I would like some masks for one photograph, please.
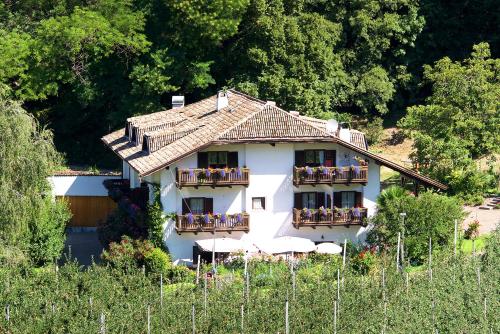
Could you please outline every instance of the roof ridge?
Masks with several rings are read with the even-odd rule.
[[[221,138],[230,131],[237,127],[256,115],[257,114],[263,111],[266,105],[263,105],[260,110],[254,112],[246,116],[237,122],[227,129],[222,132],[215,138],[210,141],[213,142]]]
[[[234,93],[251,100],[264,104],[264,105],[267,104],[267,101],[264,101],[255,97],[249,95],[245,93],[238,91],[233,88],[229,88],[228,91],[231,91],[229,92]]]

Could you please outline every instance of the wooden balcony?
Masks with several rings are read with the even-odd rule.
[[[359,184],[366,184],[368,181],[368,166],[340,167],[298,167],[294,166],[293,180],[294,186],[305,185],[328,184],[350,184],[354,183]]]
[[[190,187],[209,186],[213,187],[222,186],[230,187],[235,185],[248,186],[249,184],[249,168],[231,168],[203,169],[195,168],[193,169],[177,169],[177,184],[179,188],[186,187]]]
[[[297,209],[293,209],[293,224],[295,228],[304,227],[308,226],[314,228],[318,226],[328,226],[326,227],[340,226],[361,225],[366,226],[367,212],[367,208],[358,208],[358,210],[354,209],[343,209],[327,210],[323,212],[320,210],[309,210],[310,215],[302,210]]]
[[[194,214],[190,216],[189,214],[183,215],[177,215],[176,222],[176,229],[178,234],[186,232],[192,232],[196,234],[199,232],[209,232],[213,233],[218,232],[226,232],[230,233],[234,231],[238,231],[249,232],[249,214],[245,213],[241,213],[239,214],[228,214],[223,217],[220,215],[214,215],[216,216],[202,214],[198,215]]]

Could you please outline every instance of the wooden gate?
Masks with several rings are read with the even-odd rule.
[[[110,213],[117,207],[116,203],[108,197],[102,196],[56,196],[57,200],[63,198],[68,201],[73,216],[68,226],[71,227],[96,227],[100,220],[105,220]]]

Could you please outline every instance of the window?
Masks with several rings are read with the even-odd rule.
[[[317,208],[317,204],[316,202],[317,196],[315,192],[305,192],[307,193],[302,193],[302,208],[315,209]]]
[[[342,196],[341,200],[342,202],[342,207],[345,208],[351,208],[355,206],[355,192],[351,191],[347,191],[349,192],[341,192]]]
[[[196,214],[213,213],[213,198],[191,197],[193,198],[184,198],[182,201],[182,214],[186,214],[191,212],[192,214]]]
[[[324,163],[324,153],[326,153],[322,150],[306,150],[305,153],[305,161],[306,165],[312,166],[321,165]]]
[[[202,198],[190,198],[189,201],[189,205],[192,213],[195,214],[203,214],[204,212],[204,199]]]
[[[257,210],[265,210],[265,197],[253,197],[252,200],[252,209]]]
[[[228,152],[222,151],[218,151],[214,152],[208,152],[208,163],[209,167],[216,168],[225,168],[227,165],[227,160]]]

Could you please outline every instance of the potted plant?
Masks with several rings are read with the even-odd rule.
[[[188,213],[186,216],[188,224],[192,225],[194,222],[194,218],[192,213]]]

